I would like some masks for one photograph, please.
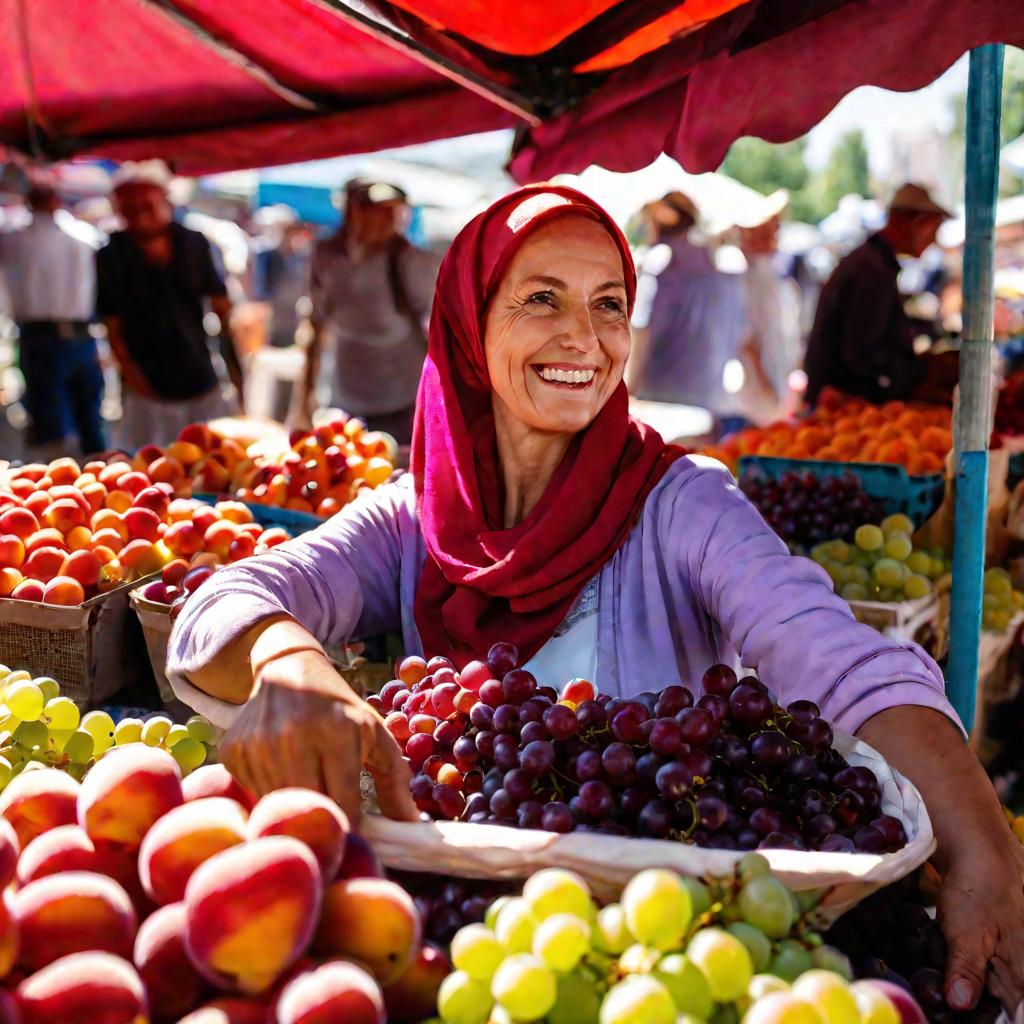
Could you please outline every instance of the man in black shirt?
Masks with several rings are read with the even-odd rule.
[[[114,201],[127,229],[111,235],[108,245],[97,254],[97,308],[105,323],[111,347],[120,366],[122,382],[121,445],[132,450],[148,443],[167,444],[190,422],[207,420],[229,412],[211,355],[209,339],[203,323],[206,299],[221,323],[221,350],[241,404],[242,371],[227,329],[231,308],[223,279],[216,268],[210,245],[203,235],[173,222],[173,209],[166,193],[166,170],[150,163],[123,170],[121,180],[115,182]]]
[[[913,398],[949,401],[956,380],[957,362],[955,352],[936,357],[919,357],[914,350],[914,328],[904,309],[904,300],[898,289],[899,253],[918,257],[934,242],[940,224],[950,216],[920,185],[908,184],[899,189],[890,203],[887,225],[842,259],[821,292],[805,360],[808,383],[807,400],[813,405],[826,385],[875,403]]]

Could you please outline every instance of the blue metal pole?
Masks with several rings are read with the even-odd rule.
[[[1003,45],[994,43],[971,51],[966,116],[966,164],[965,187],[966,227],[963,261],[963,339],[960,354],[960,394],[955,439],[955,515],[949,658],[947,673],[947,694],[968,731],[974,724],[981,626],[987,502],[988,449],[991,414],[991,369],[993,326],[994,215],[998,181]]]

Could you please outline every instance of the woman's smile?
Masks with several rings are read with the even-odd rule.
[[[566,363],[545,363],[543,364],[531,364],[531,368],[545,384],[563,391],[587,391],[593,386],[598,370],[592,366],[584,366]]]

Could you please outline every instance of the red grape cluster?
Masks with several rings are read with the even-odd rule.
[[[915,873],[871,895],[837,921],[826,935],[826,942],[847,954],[858,978],[879,978],[899,985],[913,994],[933,1024],[951,1024],[970,1021],[974,1024],[992,1024],[999,1018],[1001,1009],[997,1000],[986,994],[974,1010],[964,1013],[954,1012],[945,1001],[943,986],[948,956],[948,949],[938,921],[929,913],[919,874]]]
[[[404,659],[397,679],[385,685],[374,703],[415,772],[410,789],[418,808],[436,818],[541,829],[557,833],[580,831],[686,841],[711,848],[748,850],[768,847],[882,854],[905,846],[906,836],[900,821],[881,812],[881,788],[868,768],[851,766],[832,748],[833,732],[812,701],[796,701],[783,710],[755,677],[738,678],[728,666],[714,666],[703,675],[700,698],[680,684],[627,699],[598,695],[587,680],[573,680],[559,693],[517,666],[519,652],[509,643],[494,645],[485,662],[471,662],[459,674],[447,659]]]
[[[879,522],[884,512],[863,490],[859,478],[851,473],[820,478],[809,472],[786,472],[776,480],[769,480],[754,470],[745,473],[740,483],[741,488],[776,533],[788,544],[807,550],[822,542],[835,539],[852,540],[856,527],[865,522]]]

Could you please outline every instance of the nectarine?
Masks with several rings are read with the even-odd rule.
[[[117,1021],[127,1024],[146,1024],[149,1019],[148,1003],[144,986],[133,966],[123,959],[105,952],[84,952],[70,955],[54,962],[22,981],[17,990],[18,1000],[26,1017],[26,1024],[107,1024]]]

